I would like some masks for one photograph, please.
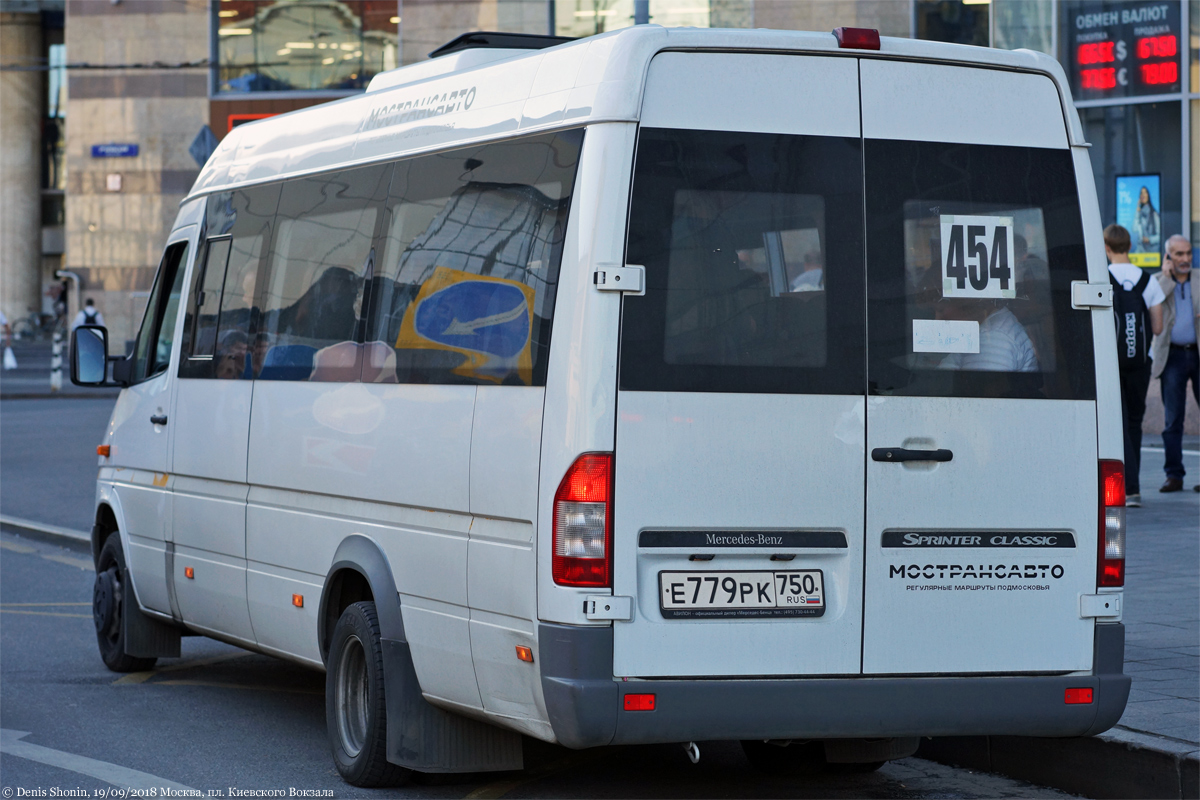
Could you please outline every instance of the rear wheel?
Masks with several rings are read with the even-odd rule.
[[[156,662],[156,658],[137,658],[125,654],[125,637],[123,613],[126,601],[136,603],[131,587],[126,585],[127,572],[118,534],[114,533],[106,539],[99,556],[93,594],[93,618],[96,630],[98,645],[103,662],[111,671],[122,672],[144,671],[151,669]]]
[[[351,603],[345,610],[335,626],[329,654],[326,688],[327,726],[336,767],[344,780],[355,786],[368,787],[395,786],[405,783],[411,775],[411,770],[389,763],[386,758],[387,744],[383,662],[379,627],[374,602]]]

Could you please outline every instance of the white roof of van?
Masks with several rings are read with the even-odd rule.
[[[841,49],[832,33],[750,29],[667,28],[642,24],[540,50],[472,49],[376,75],[364,94],[241,125],[230,132],[205,164],[188,197],[232,187],[378,161],[527,132],[615,121],[638,121],[646,73],[654,55],[663,50],[748,50],[893,58],[990,67],[1044,73],[1056,81],[1066,114],[1071,145],[1085,142],[1061,66],[1050,56],[1029,50],[1013,51],[882,36],[880,51]]]

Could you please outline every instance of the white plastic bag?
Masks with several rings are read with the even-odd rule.
[[[7,345],[4,349],[3,360],[3,368],[7,370],[17,369],[17,361],[11,347]]]

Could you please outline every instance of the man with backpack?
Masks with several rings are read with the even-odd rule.
[[[1118,363],[1120,376],[1124,441],[1124,467],[1127,507],[1141,507],[1139,472],[1143,422],[1152,364],[1149,354],[1151,338],[1162,332],[1164,293],[1158,281],[1151,279],[1151,274],[1130,263],[1128,256],[1131,245],[1131,236],[1124,227],[1114,224],[1104,228],[1105,249],[1109,262],[1110,281],[1113,286],[1113,304],[1116,326]]]
[[[76,328],[82,325],[92,325],[105,326],[102,314],[95,308],[93,299],[88,298],[85,303],[85,307],[79,311],[74,319],[71,327],[72,331]]]

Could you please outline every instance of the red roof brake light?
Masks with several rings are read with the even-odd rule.
[[[838,27],[833,30],[833,34],[836,38],[840,48],[874,50],[881,50],[881,44],[879,31],[874,29],[845,27]]]

